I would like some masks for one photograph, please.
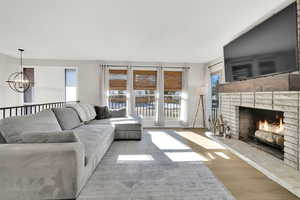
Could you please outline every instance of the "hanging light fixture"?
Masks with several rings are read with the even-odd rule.
[[[18,50],[20,53],[20,68],[21,68],[20,72],[15,72],[11,74],[8,78],[7,82],[10,88],[16,92],[22,93],[26,92],[29,88],[33,86],[34,82],[30,81],[29,77],[23,72],[23,60],[22,55],[24,51],[24,49],[18,49]]]

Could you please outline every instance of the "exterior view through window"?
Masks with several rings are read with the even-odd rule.
[[[180,115],[181,103],[182,80],[182,72],[178,71],[165,71],[164,74],[164,111],[165,119],[168,120],[179,120]]]
[[[156,102],[155,97],[157,88],[157,72],[155,71],[150,71],[152,70],[147,71],[137,70],[139,71],[134,71],[134,82],[135,102],[135,106],[137,114],[142,116],[145,118],[149,118],[151,119],[155,117],[156,107]]]
[[[109,73],[109,106],[111,109],[115,109],[126,108],[127,104],[126,100],[127,90],[127,70],[110,70]]]
[[[65,98],[66,102],[73,101],[77,101],[77,70],[75,69],[65,69]]]

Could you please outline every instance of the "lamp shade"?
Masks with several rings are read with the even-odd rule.
[[[199,95],[205,95],[207,91],[206,87],[204,86],[200,87],[199,86],[196,90],[196,94]]]

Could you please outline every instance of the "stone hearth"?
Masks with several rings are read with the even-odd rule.
[[[284,113],[284,132],[283,130],[284,138],[284,163],[289,166],[293,167],[295,169],[299,170],[299,106],[300,108],[299,100],[299,96],[300,92],[292,91],[288,91],[284,92],[254,92],[232,93],[219,93],[220,103],[220,112],[223,116],[224,120],[230,127],[234,138],[238,139],[240,138],[239,117],[239,111],[240,107],[261,109],[268,110],[280,111]]]

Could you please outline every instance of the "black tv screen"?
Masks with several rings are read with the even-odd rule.
[[[238,81],[264,76],[282,73],[293,72],[298,70],[296,54],[297,44],[297,7],[295,2],[281,11],[255,27],[251,30],[231,42],[224,47],[225,72],[226,82]]]

